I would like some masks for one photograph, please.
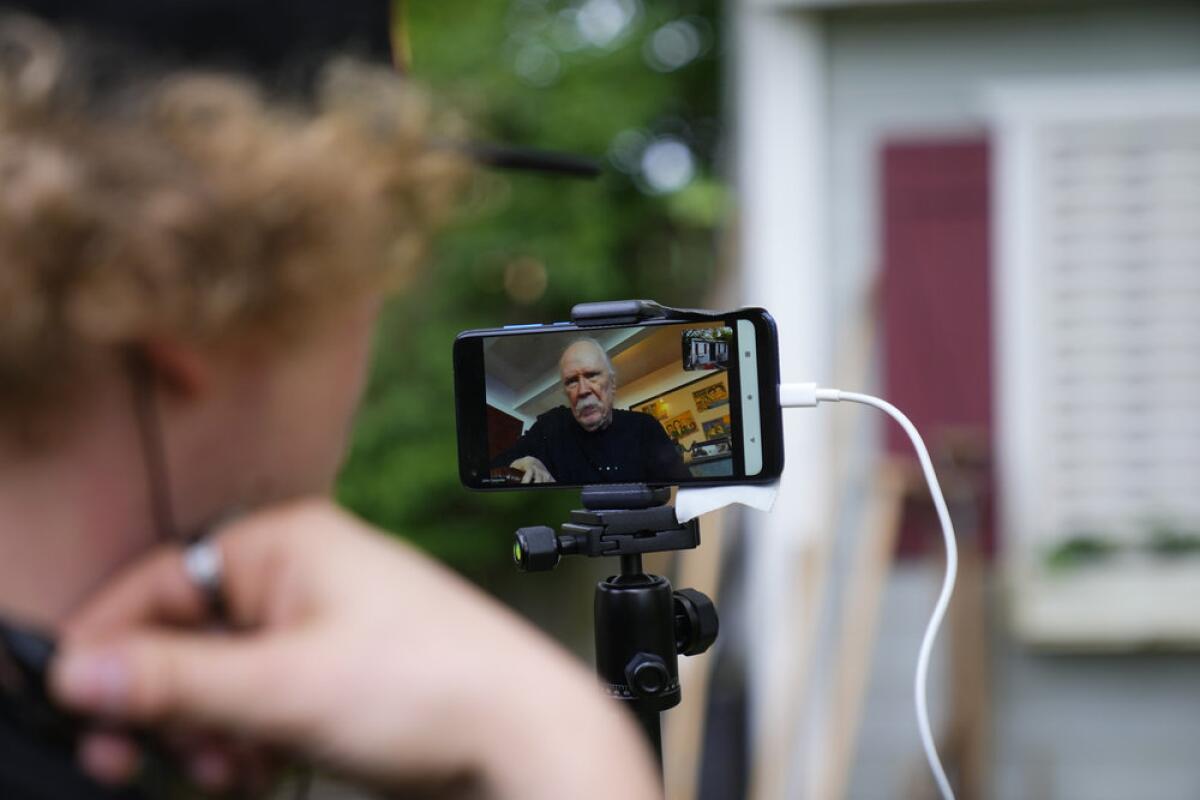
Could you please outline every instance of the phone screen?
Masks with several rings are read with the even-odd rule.
[[[697,322],[677,322],[581,329],[568,325],[474,332],[455,343],[459,393],[481,398],[482,403],[459,400],[460,453],[463,481],[476,488],[502,488],[523,485],[581,486],[608,483],[690,484],[763,480],[769,459],[764,453],[764,425],[759,396],[760,335],[751,319],[719,319]],[[482,381],[468,380],[462,373],[481,373]]]

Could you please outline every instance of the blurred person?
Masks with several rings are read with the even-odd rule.
[[[331,64],[310,107],[272,102],[250,81],[228,74],[152,70],[137,59],[117,64],[109,47],[88,48],[27,17],[0,18],[0,617],[16,626],[57,632],[63,639],[53,684],[62,702],[80,711],[170,734],[198,782],[217,788],[238,781],[244,744],[283,749],[388,788],[422,784],[482,797],[651,796],[656,793],[650,756],[632,722],[608,707],[585,670],[534,631],[434,564],[331,507],[327,497],[365,374],[371,330],[383,293],[403,282],[420,261],[433,225],[446,215],[464,169],[456,157],[428,146],[430,107],[385,71],[348,63]],[[0,796],[10,798],[144,797],[139,789],[108,790],[72,770],[72,756],[31,740],[16,718],[0,651]],[[227,567],[224,594],[235,628],[222,634],[207,629],[175,548],[128,567],[153,547],[197,534],[235,513],[253,511],[216,538]],[[132,741],[112,732],[85,736],[79,755],[88,774],[105,782],[129,780],[137,765]],[[621,756],[625,769],[597,775],[598,753]]]
[[[650,482],[666,483],[690,477],[678,450],[656,419],[646,414],[614,408],[617,380],[616,371],[603,346],[594,339],[586,337],[575,340],[564,349],[559,362],[560,380],[568,405],[556,407],[540,415],[514,446],[498,456],[493,463],[522,471],[522,484],[562,482],[581,485],[600,482]]]

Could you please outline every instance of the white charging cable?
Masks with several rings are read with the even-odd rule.
[[[917,661],[914,698],[920,735],[925,754],[943,800],[954,800],[954,795],[936,750],[929,719],[926,688],[929,663],[933,646],[949,604],[957,574],[957,546],[952,522],[926,447],[915,427],[907,417],[893,405],[881,399],[868,395],[818,387],[815,383],[785,384],[780,386],[780,398],[782,407],[814,407],[821,402],[855,402],[872,406],[889,414],[907,433],[916,451],[934,503],[942,529],[946,552],[946,571],[941,590],[924,634]]]

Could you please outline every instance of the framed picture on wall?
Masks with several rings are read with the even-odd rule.
[[[713,373],[671,388],[664,392],[641,399],[626,406],[629,410],[647,414],[655,418],[674,439],[693,434],[699,429],[695,419],[690,416],[684,421],[685,409],[692,414],[701,413],[712,407],[728,404],[727,382],[723,372]],[[717,386],[721,387],[712,393],[712,397],[705,393],[707,405],[696,406],[697,394],[710,392]],[[692,430],[683,433],[679,432],[680,422],[686,422],[692,426]],[[685,431],[689,425],[683,425]],[[672,413],[672,409],[679,413]]]
[[[719,381],[699,390],[693,392],[693,398],[698,410],[703,411],[722,406],[727,405],[729,401],[728,392],[724,381]]]
[[[631,410],[648,414],[661,422],[666,422],[669,417],[669,413],[667,404],[664,400],[658,399],[635,407]]]
[[[702,423],[705,440],[711,440],[730,436],[730,415],[725,415],[720,418]]]
[[[692,414],[690,411],[686,411],[681,414],[673,418],[666,423],[666,429],[669,435],[675,440],[694,434],[698,429]]]

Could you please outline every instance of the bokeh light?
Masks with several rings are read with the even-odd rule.
[[[551,85],[558,79],[562,67],[561,60],[555,50],[539,42],[528,42],[516,51],[513,61],[513,70],[524,82],[537,87],[546,87]]]
[[[620,132],[613,138],[608,151],[608,157],[611,163],[619,170],[627,174],[637,174],[641,168],[642,155],[650,141],[650,137],[646,132],[636,129],[628,129]]]
[[[678,191],[689,184],[695,176],[696,169],[695,158],[689,146],[679,138],[667,136],[659,138],[648,145],[642,153],[641,164],[642,178],[650,191],[662,194]]]
[[[531,257],[523,256],[509,262],[505,267],[504,278],[505,291],[514,302],[524,306],[537,302],[545,293],[548,283],[548,276],[544,263]]]
[[[670,72],[683,67],[695,60],[702,52],[704,43],[701,32],[694,23],[686,19],[671,21],[655,30],[646,41],[643,51],[646,62],[651,68],[661,72]]]
[[[641,14],[641,5],[635,0],[586,0],[579,8],[575,17],[580,34],[592,45],[603,48],[614,46],[622,36],[630,29]]]

